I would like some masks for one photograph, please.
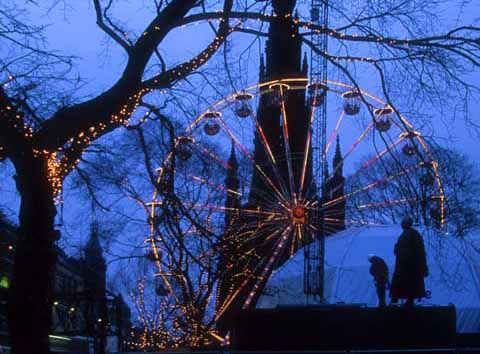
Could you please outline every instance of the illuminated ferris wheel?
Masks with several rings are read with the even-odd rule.
[[[436,162],[425,140],[409,121],[380,99],[365,91],[348,84],[333,81],[311,82],[304,78],[289,78],[262,83],[246,88],[219,101],[198,116],[175,141],[160,167],[151,202],[147,204],[149,214],[150,234],[146,242],[148,249],[147,255],[155,269],[157,295],[169,297],[192,317],[195,299],[187,300],[188,287],[202,287],[207,280],[201,276],[191,285],[178,270],[178,259],[171,255],[183,252],[185,258],[192,257],[189,266],[201,274],[204,268],[211,267],[212,256],[218,266],[231,270],[229,286],[216,285],[215,292],[223,292],[219,300],[214,293],[204,300],[212,303],[211,321],[216,322],[232,305],[247,308],[254,304],[273,269],[307,244],[316,240],[321,228],[326,236],[354,225],[386,223],[384,211],[417,204],[422,206],[424,222],[441,227],[445,218],[444,193]],[[323,151],[316,143],[314,135],[317,123],[315,111],[328,98],[327,140]],[[315,171],[316,159],[333,161],[330,171]],[[280,121],[272,121],[262,110],[277,112]],[[175,226],[165,224],[167,218],[175,221]],[[297,107],[306,107],[300,113]],[[381,189],[383,193],[371,193]]]

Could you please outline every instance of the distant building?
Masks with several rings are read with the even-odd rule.
[[[0,345],[6,345],[8,341],[7,304],[8,294],[8,290],[10,286],[10,277],[13,267],[14,243],[16,230],[13,224],[9,223],[2,213],[0,211]]]
[[[131,327],[130,318],[130,310],[121,296],[109,292],[106,288],[106,266],[99,240],[98,226],[95,222],[91,227],[90,236],[81,259],[71,257],[58,247],[56,249],[58,257],[54,277],[53,307],[52,312],[53,324],[50,339],[52,351],[96,353],[104,353],[108,341],[110,351],[120,351],[124,349],[124,341]],[[13,266],[15,242],[15,227],[0,217],[0,341],[1,345],[8,346],[8,329],[6,312],[7,297]]]
[[[340,137],[337,134],[336,149],[332,165],[333,171],[331,176],[328,175],[328,171],[326,171],[326,184],[325,188],[326,192],[325,203],[331,202],[333,204],[325,209],[325,218],[328,218],[330,227],[327,231],[327,235],[340,231],[345,229],[346,205],[345,194],[345,178],[343,175],[343,158],[341,151]]]
[[[111,351],[120,351],[118,352],[126,351],[127,347],[127,342],[131,329],[131,311],[121,295],[107,298],[107,310],[110,326],[107,348],[111,348]]]

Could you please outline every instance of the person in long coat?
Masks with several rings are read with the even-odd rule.
[[[412,227],[414,221],[409,217],[405,217],[402,221],[402,225],[403,231],[394,247],[394,253],[396,257],[395,268],[391,284],[390,295],[393,303],[398,299],[407,299],[405,306],[413,306],[415,299],[419,299],[426,296],[424,278],[428,276],[428,269],[423,239],[419,232]]]

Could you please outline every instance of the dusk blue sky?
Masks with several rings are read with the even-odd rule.
[[[77,93],[79,97],[94,95],[109,87],[121,74],[125,61],[125,56],[122,49],[105,35],[96,25],[93,5],[88,1],[67,1],[65,6],[57,5],[48,12],[40,8],[31,7],[38,23],[49,24],[47,35],[50,47],[64,54],[77,56],[75,71],[85,80],[86,85]],[[198,52],[212,37],[212,33],[205,22],[174,30],[159,47],[168,65],[178,63]],[[441,124],[441,120],[433,119],[434,125],[430,132],[440,139],[446,138],[475,159],[475,146],[477,139],[476,133],[464,125],[462,113],[455,113],[454,102],[448,101],[443,104],[451,110],[450,115],[460,114],[455,122],[455,128]],[[116,16],[126,28],[138,33],[151,18],[151,5],[149,1],[134,2],[124,1],[117,6]],[[444,23],[435,31],[440,32],[450,26],[459,26],[472,21],[480,15],[480,4],[474,1],[466,7],[460,8],[454,5],[441,6],[438,12]],[[264,44],[257,40],[253,47],[248,61],[244,60],[245,68],[241,75],[244,86],[256,83],[258,55]],[[252,36],[242,35],[234,35],[231,40],[235,50],[239,52],[252,42]],[[358,76],[365,88],[374,93],[379,84],[360,72]],[[469,103],[469,119],[480,121],[478,103],[472,99]],[[480,73],[473,72],[466,79],[477,83],[480,79]],[[299,1],[300,15],[306,17],[308,13],[303,1]],[[402,107],[404,111],[415,112],[416,107]],[[210,67],[214,64],[207,64],[206,68]],[[408,91],[408,86],[401,89]],[[409,117],[414,121],[415,117]],[[303,49],[308,52],[308,48]]]
[[[49,25],[46,34],[49,48],[56,50],[63,54],[76,56],[74,73],[79,75],[86,83],[74,95],[80,99],[91,97],[110,87],[120,77],[126,58],[122,49],[114,42],[106,38],[105,34],[96,26],[94,8],[90,1],[64,1],[49,10],[19,1],[30,10],[29,20],[36,23]],[[436,116],[437,112],[421,110],[425,107],[402,106],[402,101],[399,97],[399,107],[414,124],[423,127],[422,132],[426,135],[433,135],[438,139],[438,143],[465,153],[478,165],[478,135],[465,122],[463,113],[459,113],[454,123],[449,119],[443,120]],[[174,30],[160,47],[160,51],[164,54],[167,65],[173,65],[193,56],[212,39],[211,31],[206,23]],[[62,241],[74,254],[76,246],[83,244],[88,233],[90,204],[76,194],[67,192],[65,207],[65,224],[62,230],[65,236]],[[239,65],[241,73],[234,78],[240,87],[255,84],[258,76],[257,70],[260,51],[264,49],[264,42],[247,35],[234,35],[231,40],[233,53],[240,53],[253,42],[250,53]],[[138,33],[152,17],[152,8],[149,1],[120,1],[115,14],[122,24]],[[480,3],[474,1],[463,10],[452,6],[442,7],[440,11],[444,22],[437,30],[441,32],[450,25],[459,25],[470,22],[480,15]],[[0,171],[3,181],[0,188],[13,218],[18,204],[10,169]],[[370,78],[369,71],[357,72],[358,78],[364,88],[373,93],[378,94],[378,82]],[[480,106],[477,93],[476,99],[468,102],[468,118],[480,125]],[[198,113],[204,110],[219,97],[209,91],[204,91],[205,99],[204,107],[198,106]],[[457,112],[456,106],[461,103],[447,100],[444,104],[445,114],[454,116]],[[213,71],[222,64],[221,54],[204,68]],[[480,72],[471,72],[465,79],[475,82],[480,82]],[[427,125],[415,116],[417,111],[432,117]],[[123,252],[121,245],[111,245],[109,257]],[[105,143],[122,133],[117,132],[102,139]],[[141,219],[143,211],[132,209],[131,214]],[[123,230],[127,233],[136,233],[135,225]],[[300,15],[306,15],[304,4],[300,6]],[[409,87],[401,87],[397,92],[408,91]],[[225,93],[232,92],[226,83]],[[129,240],[129,235],[125,235],[125,240]],[[84,218],[80,224],[79,218]]]

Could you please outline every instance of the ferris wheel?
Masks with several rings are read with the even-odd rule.
[[[146,238],[147,257],[152,263],[156,279],[157,295],[171,297],[181,310],[193,317],[195,299],[187,299],[188,287],[202,288],[209,279],[202,271],[216,262],[217,267],[232,267],[224,256],[214,256],[219,251],[231,253],[231,257],[247,268],[238,279],[230,283],[220,303],[215,304],[215,294],[205,297],[206,307],[212,308],[210,321],[216,322],[231,307],[240,301],[243,308],[251,307],[273,269],[307,244],[316,240],[319,228],[324,227],[327,236],[352,225],[379,224],[387,222],[383,211],[418,203],[425,211],[423,221],[442,227],[445,217],[444,192],[437,164],[427,142],[408,120],[379,98],[353,85],[331,81],[310,81],[304,78],[289,78],[261,83],[241,90],[217,102],[196,117],[176,140],[158,170],[158,175],[151,202],[147,204],[151,234]],[[327,139],[324,150],[320,152],[313,136],[316,128],[315,111],[328,99]],[[192,285],[179,270],[175,252],[182,252],[184,259],[191,258],[187,266],[201,274]],[[280,121],[274,122],[258,119],[263,107],[279,112]],[[314,170],[315,158],[334,162],[329,172]],[[304,102],[305,112],[292,111],[295,102]],[[167,218],[175,221],[175,226],[164,224]],[[383,193],[371,193],[379,188]],[[302,122],[300,115],[307,115]],[[394,194],[401,188],[402,194]]]

